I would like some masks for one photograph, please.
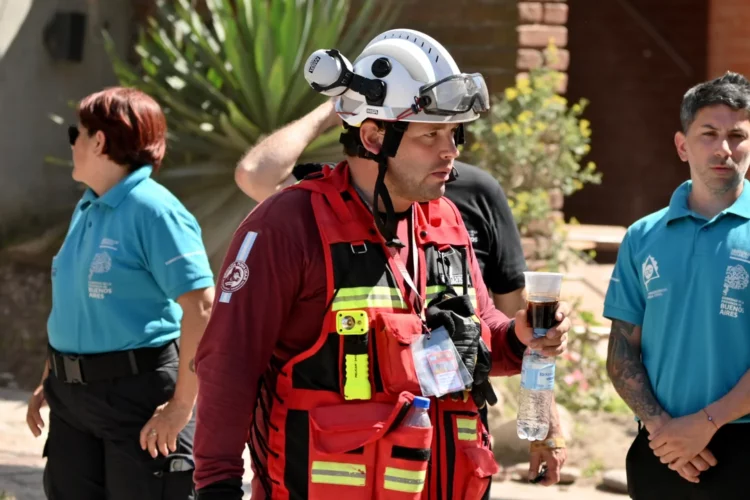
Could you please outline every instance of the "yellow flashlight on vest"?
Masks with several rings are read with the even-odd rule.
[[[337,333],[343,337],[344,357],[344,399],[349,400],[371,400],[372,393],[369,376],[369,365],[368,342],[369,320],[367,313],[362,310],[337,311],[336,322]]]

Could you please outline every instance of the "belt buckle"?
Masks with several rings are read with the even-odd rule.
[[[62,355],[64,371],[66,380],[66,382],[76,384],[84,384],[83,378],[80,365],[80,357],[67,355]]]

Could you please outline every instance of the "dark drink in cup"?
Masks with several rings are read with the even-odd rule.
[[[534,330],[535,334],[541,333],[544,334],[549,329],[553,327],[556,323],[555,315],[558,305],[558,300],[551,299],[545,300],[534,299],[530,298],[527,304],[527,322]]]
[[[525,284],[527,295],[527,323],[532,327],[535,337],[543,337],[547,332],[551,328],[556,324],[555,315],[558,305],[561,289],[563,275],[559,273],[533,272],[525,272]]]

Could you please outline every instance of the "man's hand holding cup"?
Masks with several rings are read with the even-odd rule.
[[[515,321],[515,331],[518,338],[522,343],[546,356],[558,356],[565,351],[567,343],[567,334],[571,327],[571,322],[569,316],[571,309],[570,304],[559,300],[563,275],[559,273],[525,272],[526,283],[527,309],[516,312]]]

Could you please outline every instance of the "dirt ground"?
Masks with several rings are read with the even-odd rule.
[[[576,484],[582,485],[589,484],[598,484],[603,470],[618,469],[624,469],[627,452],[637,433],[637,425],[632,415],[612,414],[598,412],[596,413],[583,411],[573,415],[574,419],[573,440],[569,447],[567,465],[579,468],[582,472],[582,477]]]

